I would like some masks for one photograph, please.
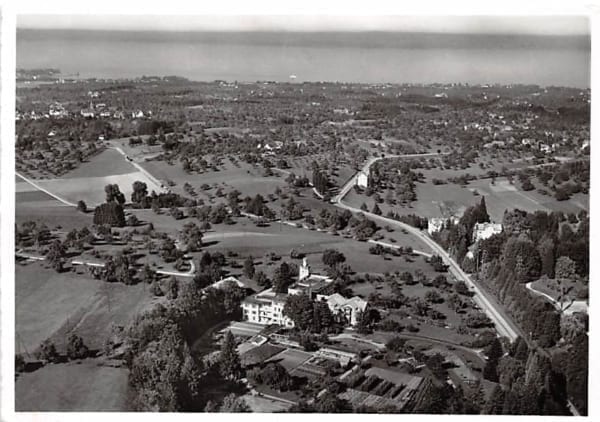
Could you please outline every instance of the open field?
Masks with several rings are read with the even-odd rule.
[[[209,170],[201,174],[188,174],[183,169],[181,163],[177,162],[171,165],[163,161],[152,161],[140,162],[140,165],[158,179],[165,181],[171,181],[176,184],[170,188],[174,192],[189,196],[183,189],[184,183],[189,183],[199,195],[198,198],[207,198],[209,194],[214,195],[214,190],[204,191],[199,187],[204,184],[212,185],[216,184],[223,188],[225,192],[236,189],[242,193],[241,198],[258,194],[265,196],[275,191],[277,187],[286,187],[285,177],[278,176],[278,172],[274,172],[274,176],[267,177],[263,176],[265,170],[261,167],[254,167],[240,161],[236,167],[228,159],[224,159],[220,171]]]
[[[410,206],[403,206],[399,205],[391,206],[386,203],[378,204],[384,216],[390,209],[401,215],[415,214],[424,217],[449,217],[453,213],[460,216],[466,208],[479,202],[483,195],[486,199],[487,210],[492,221],[501,222],[505,210],[520,209],[524,211],[533,212],[538,210],[548,212],[555,211],[572,212],[576,213],[584,209],[589,210],[589,195],[579,194],[574,195],[569,201],[558,201],[552,196],[543,195],[535,191],[522,191],[518,182],[512,185],[504,178],[497,178],[492,186],[490,178],[473,180],[465,187],[451,183],[442,185],[434,185],[429,182],[416,184],[417,201],[412,202]],[[372,197],[357,194],[354,190],[350,191],[343,201],[357,208],[364,202],[370,211],[375,203]],[[385,198],[385,193],[380,196]]]
[[[83,163],[78,167],[62,176],[61,179],[74,179],[92,177],[102,177],[108,175],[118,175],[130,173],[136,171],[135,167],[130,163],[116,150],[109,148],[92,157],[89,161]]]
[[[91,226],[94,214],[90,213],[85,214],[77,211],[74,207],[67,206],[54,199],[48,202],[44,201],[22,202],[17,194],[15,222],[19,225],[27,221],[32,221],[45,223],[48,227],[53,228],[60,226],[64,230],[68,231],[74,228],[80,229],[85,226]]]
[[[118,184],[128,201],[131,197],[133,181],[143,181],[148,187],[148,192],[161,191],[160,187],[144,173],[138,170],[123,157],[120,153],[113,149],[107,149],[84,163],[79,167],[59,178],[53,179],[36,179],[34,183],[65,201],[75,204],[82,199],[90,208],[105,201],[105,194],[104,189],[107,184]],[[53,198],[42,192],[35,194],[30,192],[38,191],[37,188],[23,180],[18,178],[16,182],[17,204],[39,207],[51,206]]]
[[[71,178],[67,180],[63,179],[56,179],[38,180],[37,182],[41,187],[70,202],[76,203],[80,200],[84,201],[88,207],[98,205],[104,202],[106,195],[104,189],[107,184],[115,184],[119,185],[120,190],[125,196],[127,202],[129,202],[133,191],[132,185],[136,181],[141,181],[147,184],[149,194],[153,190],[157,192],[162,190],[143,173],[138,171],[133,172],[122,174],[108,174],[104,176],[87,177]]]
[[[99,359],[88,359],[83,361],[47,365],[33,372],[20,374],[15,384],[15,411],[126,411],[127,383],[128,373],[127,369],[101,366]]]
[[[70,332],[75,332],[82,337],[86,345],[92,349],[101,348],[110,331],[112,324],[125,324],[137,313],[151,305],[152,298],[144,285],[128,286],[118,283],[106,283],[69,272],[59,274],[52,270],[44,269],[41,263],[30,263],[16,266],[16,342],[17,352],[32,353],[46,338],[52,338],[59,351],[64,351],[66,338]]]

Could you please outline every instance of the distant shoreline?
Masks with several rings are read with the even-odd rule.
[[[560,49],[581,49],[591,51],[591,35],[552,35],[441,33],[372,31],[364,32],[303,32],[281,31],[165,31],[53,29],[17,28],[17,44],[21,41],[46,39],[69,40],[121,41],[172,42],[192,42],[249,45],[355,48],[387,48],[400,49],[451,48],[474,49],[483,48],[506,49],[524,49],[537,48]]]

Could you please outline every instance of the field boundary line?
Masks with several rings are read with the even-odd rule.
[[[15,174],[26,182],[28,183],[40,191],[41,191],[49,195],[64,204],[69,206],[76,207],[76,204],[70,202],[60,197],[44,188],[40,186],[36,183],[17,172],[15,170]]]

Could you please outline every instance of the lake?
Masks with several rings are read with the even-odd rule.
[[[127,78],[148,75],[158,76],[177,75],[200,81],[224,80],[251,81],[262,80],[289,81],[289,75],[297,75],[296,81],[330,81],[376,83],[498,83],[507,84],[514,83],[567,86],[586,88],[590,86],[590,37],[553,37],[370,33],[363,34],[351,33],[182,33],[83,31],[54,30],[18,30],[17,35],[17,68],[60,68],[64,76],[79,73],[80,77]]]

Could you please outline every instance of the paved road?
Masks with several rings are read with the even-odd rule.
[[[378,244],[385,247],[395,249],[404,249],[404,247],[390,243],[372,239],[367,240],[368,243]],[[432,254],[427,253],[422,251],[412,249],[414,250],[411,251],[415,254],[427,257],[427,258],[431,258]]]
[[[382,223],[398,227],[407,231],[421,240],[430,247],[433,252],[441,257],[448,266],[451,273],[459,280],[463,280],[474,294],[474,301],[483,309],[493,322],[500,335],[508,337],[512,341],[522,334],[517,325],[506,315],[502,311],[499,305],[486,293],[468,276],[445,250],[422,231],[412,226],[396,220],[366,212],[343,203],[343,199],[348,192],[355,184],[357,175],[350,179],[337,196],[331,199],[335,206],[358,213],[362,213],[366,216]],[[383,158],[398,157],[400,156],[388,156],[384,157],[372,157],[363,168],[363,172],[367,170],[377,161]],[[409,155],[401,157],[420,156],[424,155]]]
[[[576,312],[583,312],[588,313],[588,304],[584,301],[573,301],[571,305],[563,311],[563,306],[551,296],[532,287],[532,282],[526,283],[526,288],[534,294],[542,297],[549,301],[559,312],[563,312],[564,314],[569,315]]]
[[[163,184],[155,177],[140,165],[131,159],[120,147],[116,146],[111,146],[107,148],[113,149],[120,153],[124,158],[127,161],[139,171],[142,173],[151,181],[156,185],[157,191],[166,191],[167,189],[162,187]]]
[[[440,155],[445,155],[440,153],[422,153],[418,154],[414,154],[394,155],[391,154],[380,157],[371,157],[367,162],[362,168],[361,171],[367,172],[374,163],[380,160],[387,158],[421,158],[432,157]],[[343,199],[349,191],[356,183],[358,177],[359,171],[352,177],[347,181],[345,185],[341,188],[339,192],[331,201],[332,203],[336,203]]]

